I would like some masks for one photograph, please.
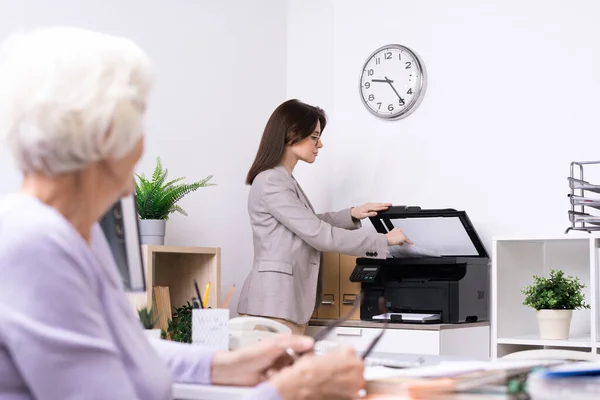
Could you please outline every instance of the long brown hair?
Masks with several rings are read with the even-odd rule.
[[[326,125],[326,117],[324,111],[317,107],[306,104],[296,99],[291,99],[278,106],[271,115],[265,127],[259,147],[254,161],[248,173],[246,180],[246,184],[251,185],[257,175],[264,171],[275,167],[280,163],[283,156],[286,144],[295,144],[311,135],[319,121],[322,133]]]

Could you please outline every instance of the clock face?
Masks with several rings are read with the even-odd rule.
[[[360,80],[360,94],[364,105],[373,115],[385,119],[399,119],[410,115],[419,105],[425,93],[426,85],[426,72],[423,62],[415,52],[404,46],[395,44],[383,46],[369,56],[362,69]]]

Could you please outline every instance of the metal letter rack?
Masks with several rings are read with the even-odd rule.
[[[584,166],[593,165],[600,165],[600,161],[588,161],[584,162],[572,162],[570,165],[570,177],[568,178],[570,189],[569,199],[571,206],[569,213],[569,219],[572,225],[564,232],[567,233],[571,230],[584,231],[591,233],[593,231],[600,231],[600,215],[593,215],[588,212],[593,209],[600,210],[600,197],[592,195],[594,197],[589,197],[590,193],[600,194],[600,185],[595,185],[584,180]],[[579,176],[574,175],[577,168],[579,171]]]

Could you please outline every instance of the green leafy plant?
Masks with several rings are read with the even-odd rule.
[[[159,319],[159,317],[154,318],[153,311],[151,308],[144,307],[138,310],[138,315],[140,320],[142,324],[145,329],[153,329]]]
[[[586,302],[582,290],[586,286],[580,282],[578,278],[570,276],[565,277],[564,272],[560,270],[551,270],[549,278],[534,275],[534,284],[524,287],[521,292],[525,295],[524,305],[531,307],[537,310],[547,309],[562,310],[570,310],[587,308],[591,308]]]
[[[162,166],[160,157],[157,157],[154,171],[150,181],[142,174],[136,174],[135,187],[137,207],[140,219],[146,219],[167,220],[172,212],[178,212],[187,216],[187,213],[176,203],[188,194],[202,187],[211,186],[216,185],[208,182],[212,179],[213,175],[210,175],[200,181],[188,184],[184,183],[179,183],[186,178],[182,177],[167,181],[168,170]]]
[[[186,343],[191,343],[192,325],[192,311],[193,307],[188,301],[187,304],[177,308],[174,307],[173,319],[168,321],[168,327],[167,332],[171,340]]]

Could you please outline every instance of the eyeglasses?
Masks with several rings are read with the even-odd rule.
[[[316,145],[317,145],[320,139],[320,135],[316,136],[318,135],[311,135],[310,138],[314,143]]]
[[[362,301],[362,293],[359,293],[356,298],[352,309],[340,318],[331,322],[318,332],[313,338],[315,342],[324,340],[332,331],[350,318],[358,309]],[[371,342],[365,351],[362,355],[363,361],[371,353],[381,339],[388,326],[388,321],[384,317],[381,331]],[[385,304],[385,300],[383,296],[381,296],[378,301],[379,311],[383,314],[387,314],[387,308]],[[286,350],[295,362],[299,357],[290,347]]]

